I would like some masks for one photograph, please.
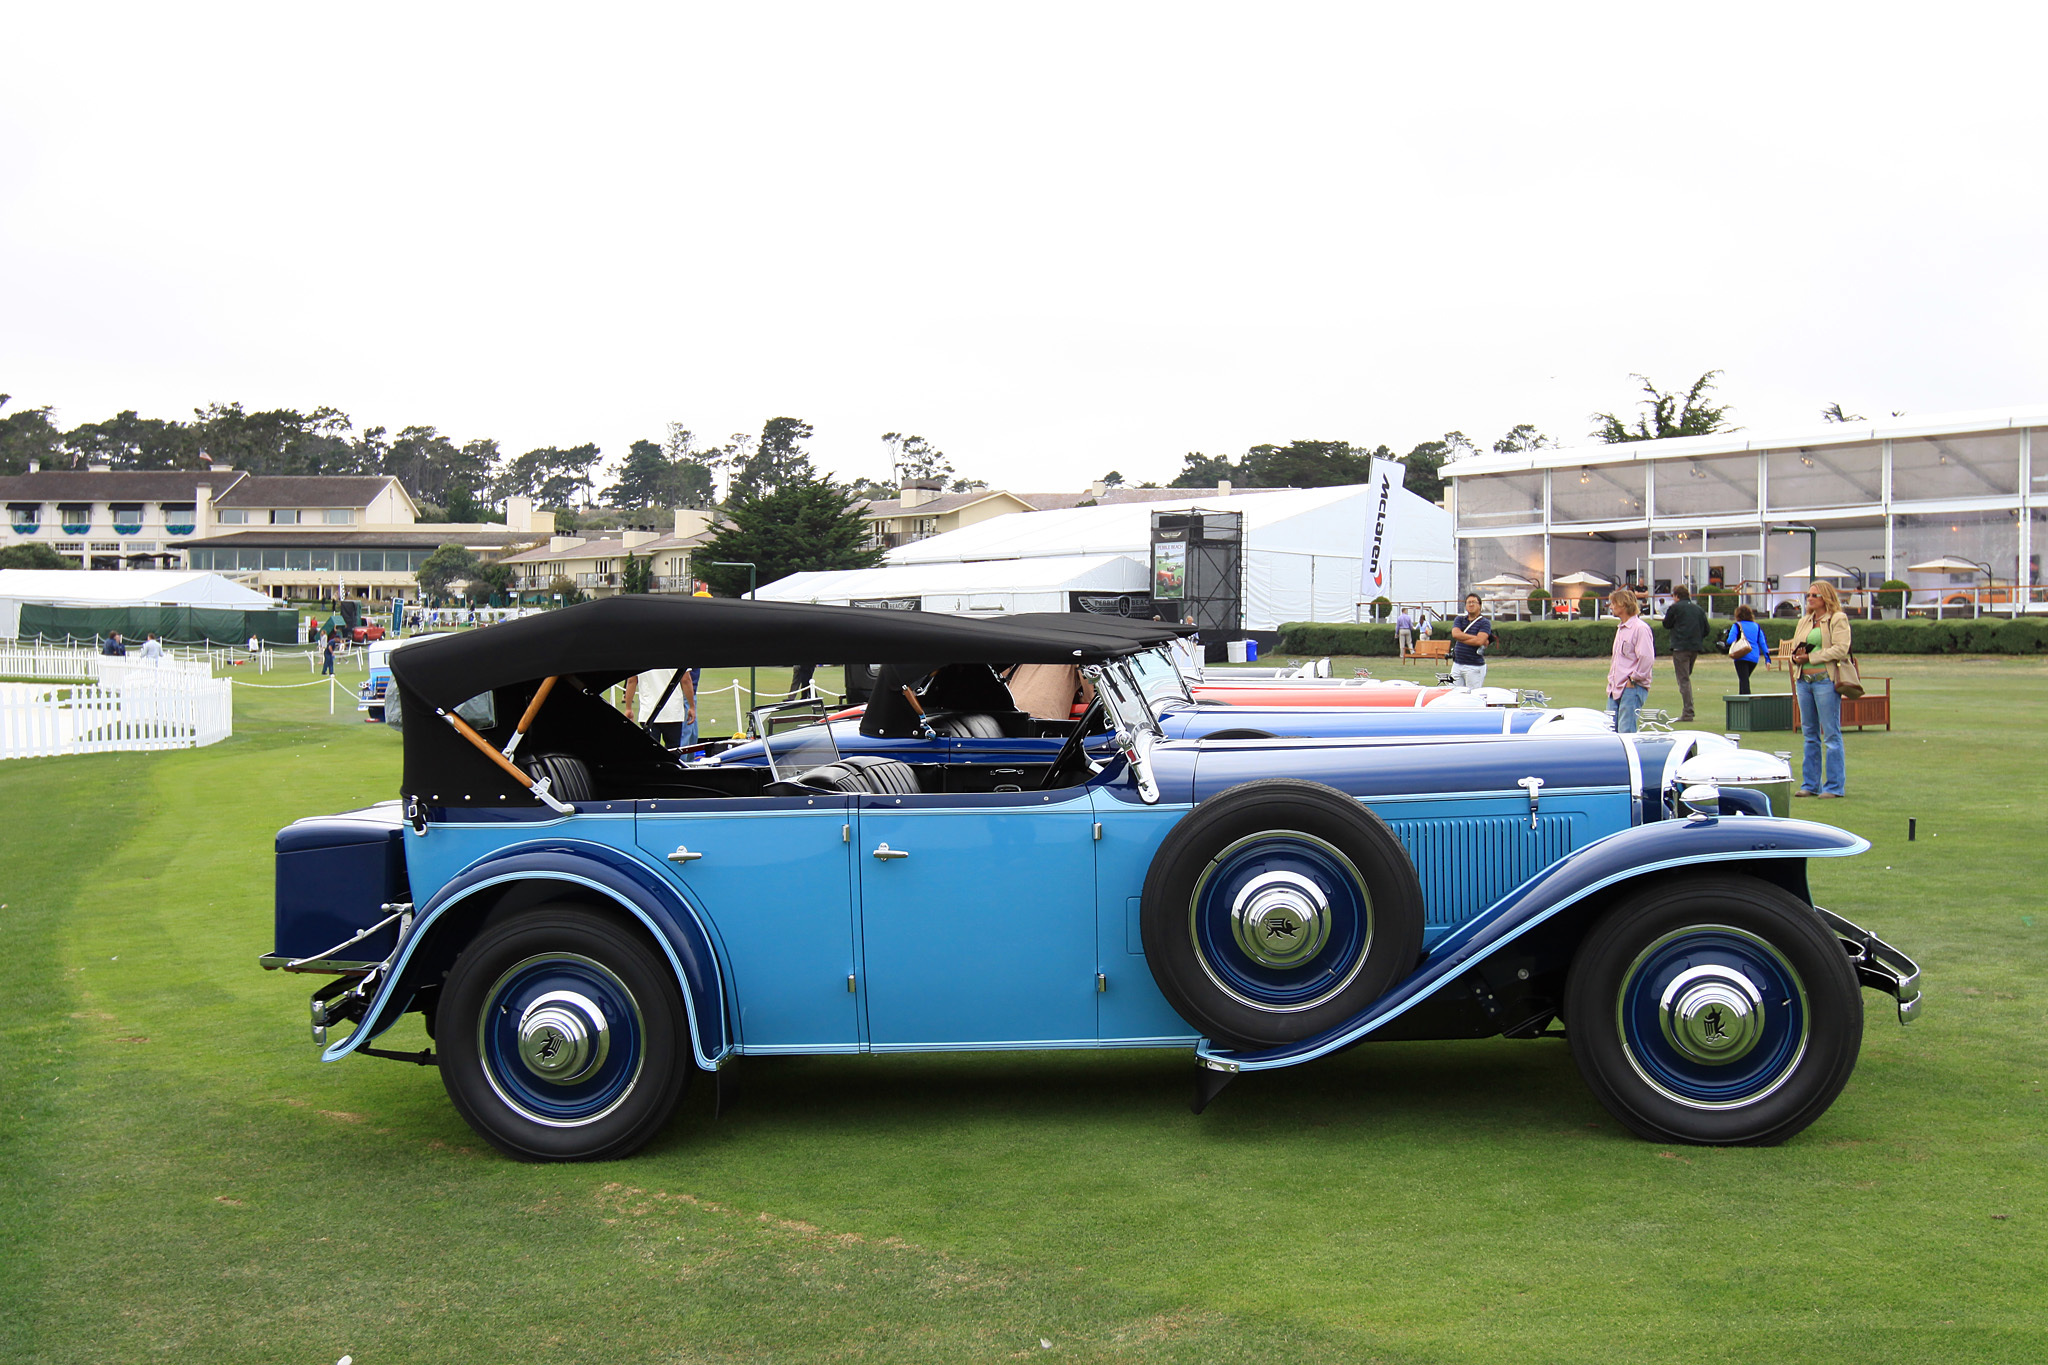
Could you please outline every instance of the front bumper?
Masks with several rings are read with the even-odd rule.
[[[1815,908],[1830,930],[1836,934],[1850,958],[1861,986],[1885,992],[1896,1000],[1900,1024],[1909,1023],[1919,1015],[1922,1001],[1920,966],[1909,956],[1843,917],[1825,909]]]

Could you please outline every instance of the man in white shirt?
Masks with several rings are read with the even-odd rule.
[[[663,747],[674,749],[695,743],[697,738],[696,694],[696,670],[680,670],[681,678],[673,692],[669,691],[671,680],[676,678],[679,670],[657,669],[643,672],[627,680],[622,698],[623,708],[629,716],[639,720],[639,696],[647,697],[645,705],[651,708],[661,702],[659,712],[645,718],[646,728]]]

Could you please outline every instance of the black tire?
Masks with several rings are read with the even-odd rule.
[[[1143,889],[1141,927],[1148,964],[1164,996],[1185,1019],[1216,1041],[1238,1047],[1278,1046],[1312,1036],[1353,1016],[1416,966],[1421,953],[1424,907],[1419,880],[1402,844],[1380,819],[1353,798],[1324,785],[1293,779],[1267,779],[1236,786],[1203,802],[1169,833],[1154,857]]]
[[[666,1122],[683,1092],[691,1067],[684,1005],[670,965],[639,935],[615,914],[558,902],[533,908],[486,929],[457,959],[440,996],[437,1029],[441,1076],[454,1107],[480,1136],[507,1155],[531,1161],[605,1160],[628,1155],[650,1140]]]
[[[1565,1019],[1574,1060],[1595,1096],[1623,1125],[1650,1141],[1704,1145],[1774,1145],[1801,1131],[1829,1107],[1855,1068],[1863,1030],[1862,996],[1852,967],[1837,938],[1805,902],[1768,883],[1740,875],[1665,882],[1618,905],[1593,928],[1574,955],[1565,993]]]

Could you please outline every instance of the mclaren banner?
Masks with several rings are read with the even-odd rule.
[[[1389,558],[1386,551],[1387,518],[1394,488],[1404,474],[1404,466],[1397,462],[1375,458],[1371,463],[1369,482],[1372,493],[1366,526],[1366,536],[1363,552],[1360,598],[1367,601],[1388,594],[1391,575]]]

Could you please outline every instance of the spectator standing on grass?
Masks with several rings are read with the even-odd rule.
[[[1681,703],[1680,722],[1695,720],[1692,680],[1693,669],[1710,629],[1710,622],[1705,612],[1692,600],[1689,587],[1680,583],[1675,589],[1673,602],[1664,615],[1663,622],[1671,637],[1671,656]]]
[[[1740,695],[1751,695],[1751,675],[1760,663],[1767,666],[1771,662],[1768,644],[1751,608],[1746,604],[1736,607],[1735,620],[1724,641],[1737,675]],[[1748,648],[1738,651],[1737,641],[1746,641]]]
[[[111,632],[103,643],[101,651],[102,655],[110,657],[125,657],[127,652],[121,636],[118,632]]]
[[[655,669],[627,679],[621,705],[628,715],[637,718],[638,697],[645,694],[650,712],[643,723],[649,733],[666,748],[675,749],[694,744],[697,739],[696,680],[700,670]],[[669,688],[672,680],[677,680],[674,689]]]
[[[1494,624],[1481,610],[1481,600],[1475,592],[1465,597],[1465,613],[1455,618],[1451,632],[1452,648],[1451,657],[1454,685],[1467,690],[1477,690],[1484,686],[1486,671],[1485,649],[1493,640]]]
[[[1610,713],[1614,715],[1616,733],[1635,733],[1638,729],[1638,716],[1651,684],[1655,656],[1653,639],[1648,626],[1639,616],[1637,595],[1624,587],[1615,591],[1608,599],[1609,610],[1619,622],[1615,635],[1607,686]]]
[[[1806,595],[1806,611],[1794,625],[1791,661],[1797,673],[1796,691],[1804,740],[1801,783],[1794,796],[1836,798],[1845,796],[1844,748],[1841,727],[1841,702],[1830,665],[1848,660],[1851,653],[1851,629],[1833,584],[1813,581]]]
[[[324,641],[323,650],[323,675],[330,676],[334,674],[337,643],[333,635],[329,634]]]
[[[141,648],[140,655],[145,660],[153,662],[161,660],[163,653],[162,646],[153,632],[148,632]]]
[[[1400,656],[1407,657],[1413,652],[1413,618],[1405,605],[1399,609],[1396,619],[1398,650]]]

